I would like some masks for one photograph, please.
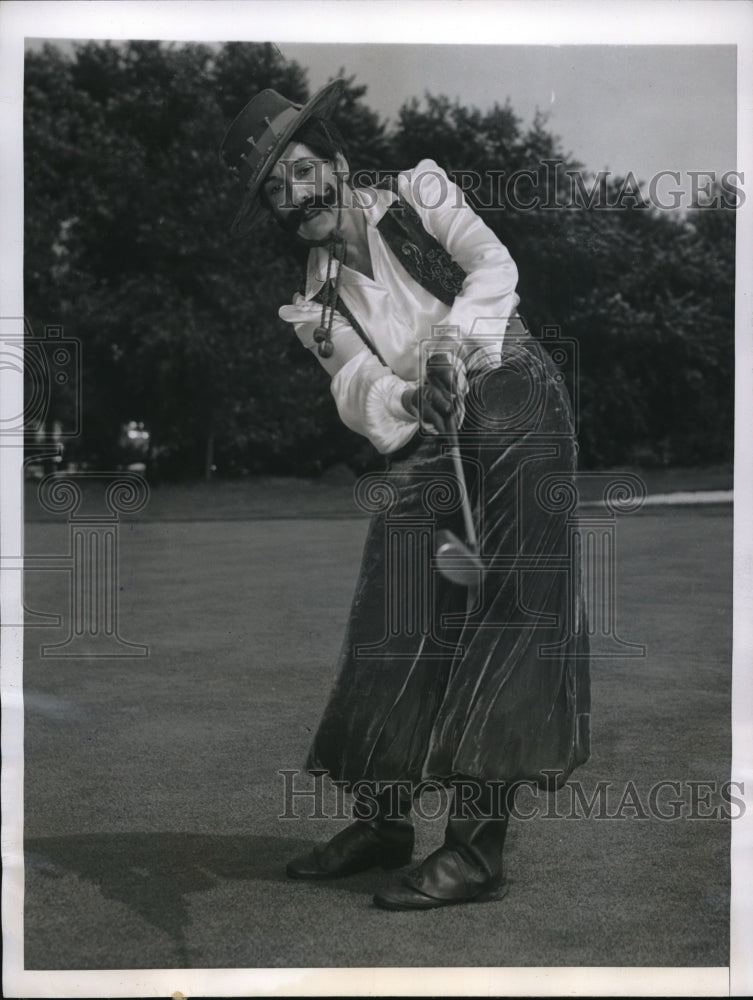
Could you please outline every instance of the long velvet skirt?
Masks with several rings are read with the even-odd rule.
[[[464,538],[459,489],[447,438],[420,435],[392,459],[387,472],[363,477],[357,486],[357,502],[373,513],[334,685],[306,763],[308,770],[321,769],[342,782],[470,778],[507,781],[528,780],[560,784],[589,754],[590,704],[587,631],[584,619],[574,483],[576,451],[572,410],[563,377],[539,343],[527,335],[507,338],[501,367],[472,381],[460,436],[463,468],[474,511],[484,571],[470,588],[449,581],[438,569],[434,555],[437,530],[447,528]]]

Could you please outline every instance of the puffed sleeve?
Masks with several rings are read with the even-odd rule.
[[[406,381],[395,374],[377,358],[352,327],[338,312],[334,313],[331,335],[334,350],[330,358],[319,357],[313,331],[321,323],[321,305],[308,301],[297,292],[292,304],[281,307],[278,313],[282,319],[293,324],[296,334],[303,345],[312,352],[331,378],[331,389],[341,420],[351,429],[368,438],[380,453],[387,454],[396,451],[410,439],[418,428],[418,420],[406,411],[402,404],[402,396],[407,388],[416,386],[415,382]]]
[[[465,358],[479,354],[479,348],[485,348],[498,358],[508,319],[516,310],[519,300],[515,290],[518,278],[517,268],[508,251],[493,232],[468,204],[463,193],[433,160],[427,159],[420,162],[414,170],[398,175],[398,193],[414,207],[427,231],[434,236],[466,273],[466,278],[443,322],[444,326],[457,328],[457,337],[462,343],[461,356]]]

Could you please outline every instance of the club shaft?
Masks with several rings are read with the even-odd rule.
[[[458,480],[461,492],[462,511],[468,543],[474,552],[478,553],[478,541],[475,529],[473,518],[459,446],[456,420],[452,416],[449,422],[449,429],[451,449],[450,450],[456,476]]]

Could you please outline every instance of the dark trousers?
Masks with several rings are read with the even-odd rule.
[[[576,452],[572,411],[561,374],[540,344],[528,336],[506,338],[502,367],[472,382],[460,441],[486,572],[469,608],[467,590],[443,578],[432,565],[432,533],[442,526],[463,534],[456,479],[445,439],[419,436],[392,460],[386,473],[362,478],[357,489],[361,504],[373,512],[334,686],[308,758],[307,767],[325,769],[337,780],[417,781],[429,777],[447,783],[460,774],[482,782],[540,780],[544,771],[560,770],[564,778],[589,755],[589,714],[588,641],[583,612],[582,580],[574,542],[577,532],[573,478]]]

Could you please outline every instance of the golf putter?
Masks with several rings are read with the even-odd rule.
[[[435,556],[438,569],[450,581],[469,588],[476,588],[480,583],[483,573],[483,564],[479,555],[479,549],[459,447],[456,421],[453,414],[449,419],[450,452],[461,493],[461,503],[466,535],[468,540],[467,544],[462,541],[452,532],[446,529],[441,529],[437,532]]]

